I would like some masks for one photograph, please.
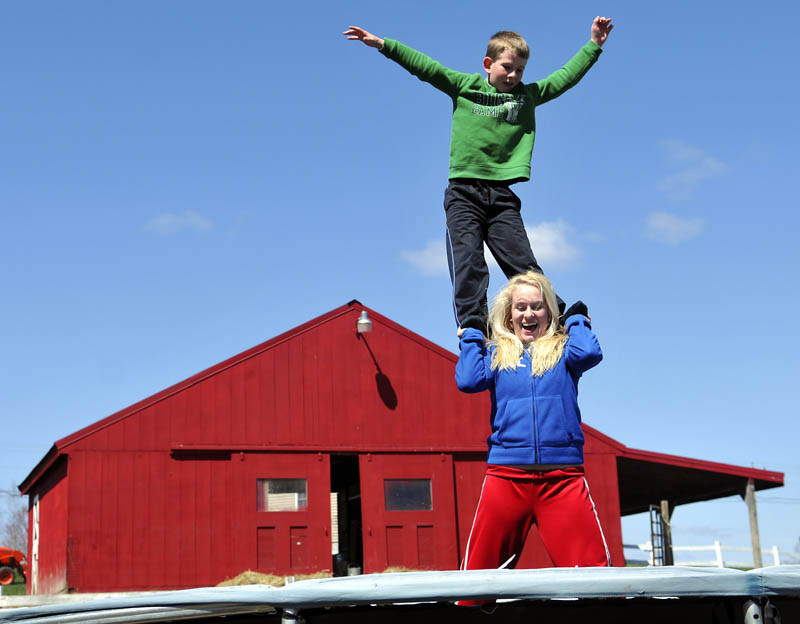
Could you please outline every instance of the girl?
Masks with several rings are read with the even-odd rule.
[[[586,306],[579,302],[566,313],[565,326],[560,326],[555,293],[547,277],[531,271],[513,277],[494,301],[489,316],[489,345],[480,331],[470,328],[459,330],[461,354],[455,370],[458,388],[467,393],[491,392],[491,430],[487,471],[461,569],[515,568],[531,525],[535,523],[546,548],[556,566],[609,566],[609,554],[583,471],[583,436],[576,392],[580,376],[602,360],[602,352],[591,327]],[[480,604],[484,601],[463,601],[458,604]]]

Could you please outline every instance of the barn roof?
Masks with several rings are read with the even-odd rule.
[[[753,479],[756,491],[783,486],[783,473],[630,448],[591,427],[584,425],[587,434],[600,439],[614,448],[617,455],[617,465],[621,516],[647,511],[653,500],[669,500],[672,506],[716,499],[734,495],[743,495],[748,480]]]
[[[677,456],[630,448],[584,423],[584,429],[587,435],[611,448],[617,457],[617,466],[621,514],[625,515],[646,511],[654,498],[669,500],[674,505],[714,499],[742,493],[749,478],[753,479],[756,491],[784,485],[782,473]],[[18,487],[25,494],[73,444],[183,390],[250,358],[346,314],[358,314],[363,309],[368,310],[370,317],[410,340],[446,359],[456,362],[456,355],[370,309],[356,300],[352,301],[228,359],[57,441]]]

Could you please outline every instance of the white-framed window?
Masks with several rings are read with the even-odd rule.
[[[257,511],[264,512],[306,511],[308,506],[307,495],[307,479],[295,478],[279,478],[277,479],[257,479]]]

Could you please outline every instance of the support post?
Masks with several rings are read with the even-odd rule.
[[[670,504],[668,500],[661,500],[660,504],[663,527],[664,564],[669,566],[674,565],[672,542],[671,535],[671,516],[674,509]]]
[[[754,567],[759,568],[763,567],[762,557],[758,524],[754,479],[748,478],[743,497],[748,508],[750,528]]]
[[[714,540],[714,547],[716,559],[716,564],[718,568],[724,568],[724,559],[722,551],[722,547],[719,540]]]

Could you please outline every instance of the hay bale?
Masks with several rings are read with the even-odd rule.
[[[269,585],[275,587],[281,587],[285,585],[287,577],[261,573],[252,570],[248,570],[241,573],[232,579],[227,579],[216,585],[219,587],[248,585],[256,584]],[[321,571],[317,573],[297,575],[289,578],[297,581],[318,578],[328,578],[333,575],[329,571]]]
[[[256,584],[271,585],[269,586],[280,587],[285,585],[285,577],[265,574],[250,570],[246,570],[231,579],[227,579],[218,584],[217,587],[238,586]]]

